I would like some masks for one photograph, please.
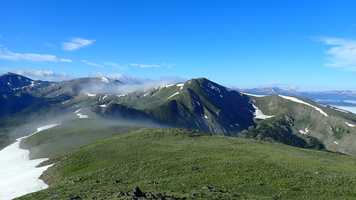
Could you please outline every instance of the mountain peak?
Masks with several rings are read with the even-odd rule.
[[[0,85],[1,91],[7,91],[12,89],[19,88],[30,85],[33,83],[33,80],[24,76],[10,72],[9,72],[1,76],[0,77]]]

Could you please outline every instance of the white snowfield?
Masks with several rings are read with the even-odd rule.
[[[51,124],[37,128],[37,131],[32,134],[28,136],[22,137],[17,139],[15,143],[11,144],[0,151],[0,200],[9,200],[34,192],[47,188],[48,186],[39,178],[45,170],[47,170],[51,165],[44,166],[40,167],[36,167],[42,162],[47,160],[47,158],[36,159],[32,160],[29,159],[29,151],[25,149],[20,149],[20,142],[25,139],[32,135],[44,130],[52,128],[60,124]]]
[[[183,83],[176,84],[177,88],[178,86],[181,91],[183,89],[185,84],[184,83]]]
[[[266,115],[256,106],[252,104],[255,110],[254,116],[255,114],[255,119],[267,119],[275,116],[272,115],[270,116],[271,115]]]
[[[264,97],[268,95],[261,95],[253,94],[242,92],[239,93],[249,96],[258,97]]]
[[[90,97],[95,97],[97,95],[92,93],[87,93],[87,96]]]
[[[309,129],[307,128],[303,129],[305,130],[299,130],[299,134],[300,133],[304,135],[307,135],[309,133]]]
[[[89,118],[89,116],[84,114],[80,113],[81,109],[79,109],[74,112],[77,116],[79,119],[84,119]],[[101,105],[100,107],[102,107]]]
[[[326,113],[321,109],[311,104],[301,100],[295,97],[280,95],[279,96],[281,97],[288,100],[298,103],[306,105],[313,108],[319,112],[323,115],[327,117],[328,117],[328,114]]]
[[[76,113],[76,115],[77,115],[79,119],[85,119],[89,118],[89,116],[81,113]]]
[[[355,127],[355,125],[348,122],[345,122],[346,125],[350,127]]]
[[[179,92],[175,92],[175,93],[168,97],[167,99],[169,99],[181,93]]]

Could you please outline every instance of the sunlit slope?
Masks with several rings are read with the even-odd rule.
[[[160,123],[175,127],[193,128],[217,134],[232,135],[236,135],[242,130],[254,125],[253,117],[254,109],[249,98],[236,91],[230,90],[227,88],[204,78],[194,79],[178,84],[164,86],[147,91],[127,94],[111,101],[107,107],[101,109],[104,114],[110,113],[112,104],[118,104],[143,111]]]
[[[356,160],[348,156],[320,151],[302,149],[288,146],[238,138],[232,138],[217,136],[199,136],[197,133],[174,129],[144,129],[138,131],[110,138],[82,148],[75,152],[58,159],[53,167],[49,169],[43,177],[50,185],[49,189],[21,198],[22,199],[68,199],[72,197],[79,197],[83,199],[120,199],[125,192],[131,191],[135,186],[139,186],[143,191],[157,193],[165,193],[178,197],[185,197],[189,199],[347,199],[354,199],[356,195]]]
[[[275,116],[267,120],[262,121],[251,131],[247,133],[254,137],[265,138],[270,136],[266,130],[276,128],[274,127],[282,125],[292,134],[306,140],[315,142],[315,139],[323,144],[326,149],[351,154],[356,154],[356,115],[345,111],[339,110],[329,106],[323,106],[312,101],[300,98],[277,96],[267,96],[265,97],[252,97],[255,105],[257,106],[266,114]]]
[[[43,131],[29,137],[22,141],[21,146],[22,148],[30,150],[30,156],[32,159],[39,158],[55,158],[78,149],[84,145],[90,144],[99,140],[107,138],[144,127],[153,127],[156,125],[150,124],[145,124],[132,121],[114,121],[98,118],[93,119],[89,118],[87,119],[77,119],[65,121],[65,122],[54,128]]]

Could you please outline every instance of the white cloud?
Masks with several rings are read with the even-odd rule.
[[[97,63],[91,62],[87,60],[81,60],[81,62],[87,65],[95,67],[103,67],[105,66]]]
[[[96,41],[94,40],[87,39],[81,38],[74,38],[67,42],[63,42],[62,46],[63,50],[70,51],[78,50],[78,49],[91,45]]]
[[[60,58],[54,55],[48,54],[28,53],[23,53],[13,52],[5,48],[0,48],[0,59],[4,60],[17,61],[24,61],[43,62],[72,62],[72,60],[70,59],[64,58]]]
[[[32,79],[39,80],[56,81],[67,80],[71,78],[71,76],[70,76],[65,73],[57,73],[51,70],[46,69],[43,69],[39,70],[18,70],[13,73],[15,73],[32,78]]]
[[[331,37],[325,37],[320,39],[321,42],[328,46],[328,48],[326,52],[328,63],[327,61],[326,65],[332,67],[344,68],[352,70],[356,70],[356,40],[352,40],[348,39]]]
[[[143,64],[131,63],[133,64],[129,64],[129,66],[143,68],[158,68],[163,66],[159,64]]]

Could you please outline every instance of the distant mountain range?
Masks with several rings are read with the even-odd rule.
[[[252,94],[261,95],[279,95],[277,94],[284,95],[297,96],[311,99],[318,102],[322,104],[328,105],[347,106],[356,106],[356,91],[348,90],[341,90],[319,91],[301,91],[289,89],[284,89],[276,87],[261,87],[263,88],[242,89],[238,89],[239,91]]]
[[[295,146],[311,148],[324,148],[345,153],[356,153],[356,148],[349,144],[350,138],[354,137],[352,133],[356,131],[353,127],[356,122],[356,116],[349,112],[324,104],[331,100],[334,104],[337,99],[345,105],[347,100],[351,103],[354,97],[352,92],[341,91],[321,92],[301,92],[276,88],[265,88],[244,90],[238,91],[230,89],[204,78],[193,79],[182,83],[155,86],[142,83],[125,82],[121,80],[111,79],[104,77],[82,78],[59,82],[36,81],[13,73],[9,73],[0,77],[1,102],[2,108],[0,112],[2,133],[3,143],[16,137],[10,134],[11,128],[30,121],[55,119],[59,116],[65,116],[69,119],[84,118],[97,118],[111,120],[126,120],[135,122],[140,126],[149,124],[157,126],[195,129],[212,134],[249,137],[275,141]],[[284,98],[282,96],[298,97],[298,99]],[[314,103],[311,99],[318,100]]]

